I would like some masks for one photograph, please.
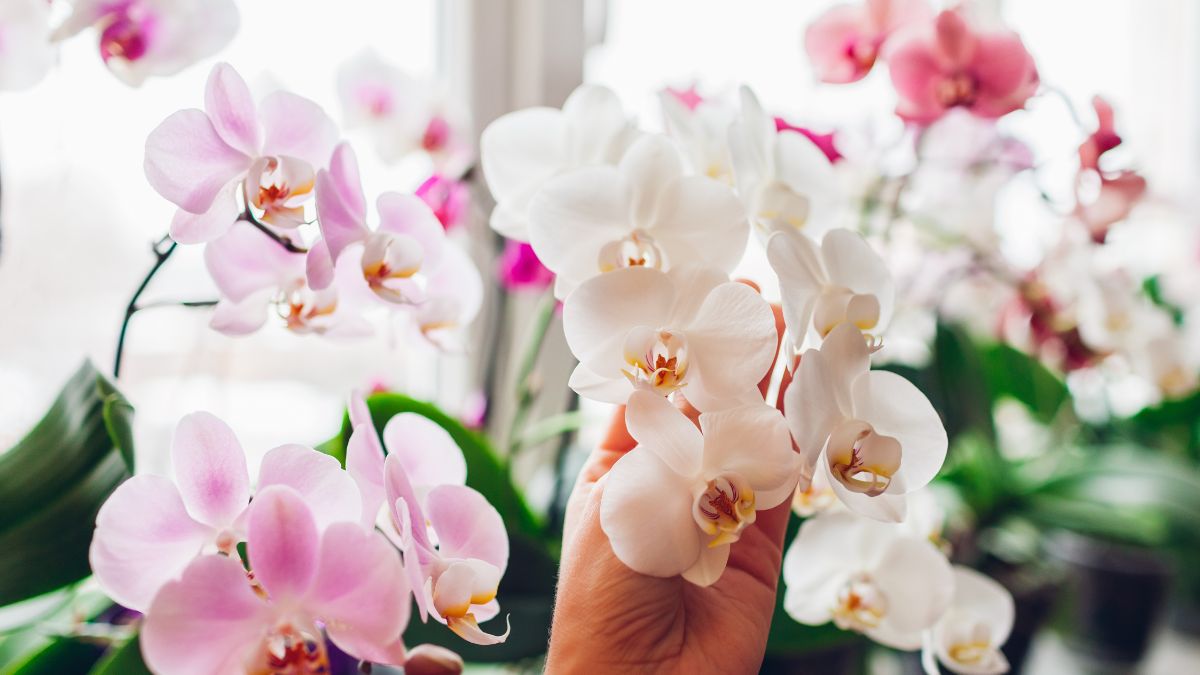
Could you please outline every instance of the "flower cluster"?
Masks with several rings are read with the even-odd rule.
[[[0,10],[0,90],[29,88],[39,82],[53,66],[57,57],[57,43],[85,31],[93,31],[97,37],[99,54],[113,75],[132,86],[140,86],[148,77],[172,75],[193,64],[218,52],[232,40],[239,27],[239,14],[234,0],[52,0],[8,0]],[[69,15],[56,26],[51,27],[51,16],[56,5],[69,4]]]
[[[169,116],[147,139],[145,169],[151,186],[178,207],[169,234],[181,244],[205,244],[205,263],[222,297],[211,320],[213,328],[233,336],[258,331],[272,316],[293,332],[351,336],[371,332],[371,314],[404,313],[422,334],[437,344],[444,344],[477,313],[482,297],[481,279],[467,255],[447,239],[443,223],[463,209],[446,190],[428,182],[420,196],[387,191],[377,197],[375,218],[370,217],[355,153],[346,142],[339,143],[337,127],[316,103],[286,91],[276,91],[256,102],[243,79],[226,63],[214,67],[206,88],[204,109],[186,109]],[[437,214],[428,203],[438,203]]]
[[[406,412],[388,420],[381,443],[363,399],[356,395],[349,404],[353,433],[348,445],[346,470],[332,457],[300,445],[282,445],[264,455],[253,491],[243,450],[230,427],[209,413],[195,412],[179,422],[170,448],[175,478],[139,474],[117,488],[100,510],[90,552],[91,567],[103,590],[124,606],[145,613],[140,642],[147,665],[157,672],[328,672],[327,639],[354,657],[373,662],[402,665],[407,655],[401,637],[410,620],[410,597],[414,598],[423,622],[431,615],[470,642],[492,645],[506,638],[484,633],[477,624],[499,614],[495,593],[508,561],[508,542],[502,518],[480,493],[467,486],[464,457],[447,432],[426,418]],[[198,635],[204,636],[205,649],[193,647]]]

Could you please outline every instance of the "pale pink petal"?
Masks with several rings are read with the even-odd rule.
[[[305,258],[303,254],[289,252],[253,226],[240,220],[222,236],[206,245],[204,253],[205,266],[223,296],[235,302],[239,302],[264,289],[275,289],[288,286],[298,279],[303,277]]]
[[[681,477],[690,478],[696,475],[702,466],[703,440],[699,429],[664,396],[645,390],[636,390],[629,399],[626,411],[626,424],[630,434],[643,449],[659,458],[662,462]]]
[[[317,571],[320,542],[316,523],[312,512],[299,493],[286,486],[275,485],[259,491],[249,509],[247,531],[247,549],[251,569],[274,603],[284,603],[302,598],[312,585]]]
[[[330,172],[323,170],[317,174],[316,187],[316,206],[321,234],[332,260],[336,262],[345,248],[354,243],[363,241],[370,233],[361,218],[354,213],[354,207],[344,200],[338,182]]]
[[[422,549],[428,551],[433,548],[426,530],[426,519],[411,483],[405,471],[403,464],[398,457],[388,456],[384,462],[384,485],[387,504],[391,513],[392,521],[398,528],[406,522],[411,524],[411,535],[416,544]],[[401,513],[397,510],[400,505],[406,508],[407,513]]]
[[[167,478],[150,475],[138,475],[120,485],[105,502],[98,513],[89,555],[89,561],[94,575],[105,593],[122,605],[140,611],[145,611],[159,588],[168,581],[178,576],[215,534],[212,529],[197,522],[189,516],[177,489]]]
[[[502,576],[508,564],[509,545],[504,523],[496,509],[480,494],[472,488],[459,485],[442,485],[431,490],[426,497],[425,512],[432,528],[437,533],[440,554],[445,558],[458,558],[482,560],[495,567]]]
[[[356,483],[361,497],[361,522],[366,526],[372,526],[384,501],[385,496],[384,483],[384,454],[374,427],[369,422],[355,426],[347,444],[346,459],[346,471]]]
[[[244,509],[250,497],[249,476],[244,452],[230,426],[208,412],[195,412],[184,417],[176,427],[171,446],[171,456],[175,478],[188,513],[202,523],[218,529],[230,526]]]
[[[333,457],[301,445],[284,445],[271,450],[263,458],[259,474],[258,486],[260,491],[272,485],[284,485],[292,488],[300,494],[312,510],[318,529],[323,530],[333,523],[343,521],[358,522],[362,515],[361,496],[353,478],[347,472],[342,470],[340,463]]]
[[[328,165],[338,137],[337,127],[319,105],[310,100],[285,91],[277,91],[265,97],[260,104],[259,118],[264,130],[263,155],[295,157],[308,163],[316,170]]]
[[[725,570],[730,552],[730,544],[713,547],[703,547],[697,560],[694,564],[682,573],[684,579],[698,586],[705,587],[710,586],[718,580]]]
[[[305,268],[306,278],[310,287],[317,290],[328,288],[335,280],[335,264],[324,239],[318,239],[309,247],[309,251],[305,256]]]
[[[809,24],[804,36],[804,47],[820,81],[831,83],[846,83],[856,81],[865,76],[874,64],[875,55],[866,15],[861,6],[853,5],[838,5],[831,8]]]
[[[465,485],[467,469],[462,451],[444,428],[424,416],[414,413],[401,413],[391,418],[385,427],[383,434],[384,443],[391,455],[398,456],[403,463],[409,478],[414,486]]]
[[[699,558],[704,545],[701,539],[701,532],[693,517],[692,484],[667,465],[658,455],[644,447],[637,447],[624,455],[616,462],[605,478],[600,509],[600,523],[617,557],[634,571],[651,576],[668,577],[680,574],[692,567]]]
[[[149,135],[146,142],[144,168],[148,181],[159,194],[187,211],[198,214],[206,213],[223,189],[248,169],[252,159],[223,142],[206,113],[196,109],[187,109],[172,114]]]
[[[170,224],[170,233],[173,240],[182,244],[197,244],[211,241],[226,233],[238,218],[238,213],[235,193],[240,183],[233,181],[226,185],[216,197],[208,210],[201,214],[195,214],[183,209],[177,211]]]
[[[978,97],[971,110],[976,114],[988,117],[998,117],[1023,107],[1026,101],[1035,91],[1037,84],[1036,65],[1018,35],[1012,32],[1000,32],[979,36],[971,68],[978,90]]]
[[[333,185],[347,210],[356,220],[365,222],[367,205],[362,185],[357,157],[351,145],[346,142],[342,142],[334,150],[330,160],[328,172],[333,180]]]
[[[378,197],[377,204],[380,220],[379,231],[406,235],[413,238],[420,244],[422,255],[421,264],[423,269],[432,270],[437,267],[444,249],[447,245],[445,231],[428,205],[417,196],[392,192],[385,192]]]
[[[179,580],[168,583],[156,596],[143,621],[140,636],[142,654],[151,671],[184,675],[243,672],[269,625],[269,608],[252,590],[240,561],[222,555],[208,555],[191,562]],[[197,648],[197,639],[203,639],[203,648]]]
[[[380,535],[353,523],[337,523],[329,527],[322,536],[316,574],[312,587],[304,603],[306,608],[323,621],[330,636],[339,647],[356,657],[377,662],[388,662],[396,656],[395,646],[408,622],[410,613],[409,588],[397,551]]]
[[[214,330],[229,336],[241,336],[251,334],[262,328],[268,319],[268,309],[270,301],[275,293],[274,289],[269,289],[253,294],[240,303],[224,298],[219,301],[210,319],[209,326]]]
[[[262,132],[258,123],[258,115],[253,96],[245,82],[232,66],[226,63],[218,63],[211,71],[205,91],[205,109],[218,135],[231,147],[248,156],[258,156],[262,140]]]
[[[890,77],[900,99],[896,112],[907,119],[920,123],[929,123],[941,116],[946,109],[937,96],[937,88],[944,75],[943,67],[940,63],[936,54],[932,36],[928,30],[915,29],[899,33],[889,41],[885,49]]]

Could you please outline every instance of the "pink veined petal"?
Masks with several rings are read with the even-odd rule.
[[[270,301],[274,294],[273,288],[253,294],[241,302],[235,302],[227,298],[222,298],[218,303],[209,322],[210,328],[228,336],[241,336],[250,334],[262,328],[268,318],[268,309]]]
[[[467,469],[462,451],[445,429],[428,418],[415,413],[401,413],[391,418],[386,425],[383,434],[384,443],[390,454],[400,457],[413,486],[465,485]]]
[[[799,457],[793,452],[791,439],[783,417],[778,410],[761,402],[718,412],[703,413],[700,417],[700,427],[704,437],[704,477],[712,477],[728,472],[736,473],[748,481],[755,494],[755,509],[762,510],[773,507],[791,496],[795,488]]]
[[[705,545],[692,513],[693,499],[691,482],[674,471],[656,454],[640,446],[622,456],[608,473],[604,483],[600,509],[600,522],[616,556],[634,571],[652,576],[669,577],[683,573],[696,563]]]
[[[247,550],[251,570],[275,604],[302,599],[313,584],[317,570],[320,542],[316,523],[312,512],[299,493],[284,485],[274,485],[259,491],[249,508],[247,531]]]
[[[717,287],[708,295],[693,323],[685,328],[690,366],[701,379],[687,383],[684,392],[690,401],[704,412],[716,409],[711,403],[734,401],[748,397],[753,398],[757,385],[770,369],[776,350],[777,334],[774,317],[769,305],[757,292],[744,284],[731,282]]]
[[[805,31],[804,42],[805,50],[820,80],[829,83],[845,83],[857,81],[865,76],[874,64],[874,55],[861,60],[855,57],[854,50],[867,48],[873,39],[863,7],[854,5],[837,5],[829,9],[811,23]]]
[[[245,508],[250,496],[249,478],[244,451],[230,427],[208,412],[195,412],[184,417],[176,427],[171,446],[171,455],[176,484],[189,514],[202,523],[218,529],[230,526]]]
[[[263,155],[295,157],[318,169],[328,166],[338,137],[337,127],[320,106],[309,99],[284,91],[277,91],[265,97],[259,105],[259,118],[264,130]]]
[[[317,174],[316,185],[316,206],[321,234],[333,262],[336,263],[342,252],[351,244],[363,241],[370,234],[364,222],[354,213],[354,207],[346,202],[342,196],[342,190],[337,181],[330,172],[323,170]]]
[[[418,197],[394,192],[387,192],[380,195],[376,202],[380,218],[379,231],[403,234],[413,238],[420,244],[422,254],[421,267],[426,270],[435,270],[447,245],[445,231],[428,205]]]
[[[410,618],[409,585],[402,569],[398,553],[382,536],[355,523],[337,523],[329,527],[321,538],[319,556],[314,582],[304,602],[306,608],[323,621],[330,636],[339,647],[356,657],[383,663],[396,656],[395,647]]]
[[[469,487],[458,485],[444,485],[433,488],[426,496],[425,512],[430,524],[438,538],[440,556],[444,558],[478,559],[488,563],[496,568],[502,576],[508,564],[509,545],[504,523],[498,512],[481,494]]]
[[[681,574],[684,579],[698,586],[705,587],[712,585],[720,578],[726,568],[730,551],[730,545],[727,544],[711,548],[706,546],[701,549],[699,557],[695,563]]]
[[[170,225],[171,239],[182,244],[195,244],[209,242],[228,232],[238,218],[237,204],[235,195],[240,183],[232,180],[218,193],[209,209],[201,214],[195,214],[181,208],[177,211]]]
[[[1037,80],[1036,66],[1017,33],[1009,32],[980,35],[970,70],[974,76],[979,91],[977,100],[971,109],[977,114],[987,117],[998,117],[1023,107],[1026,101],[1035,91]]]
[[[346,471],[356,483],[361,497],[361,522],[366,526],[372,526],[385,499],[384,480],[384,455],[374,428],[369,422],[354,427],[351,437],[347,444]]]
[[[430,589],[432,565],[422,565],[422,556],[418,549],[412,534],[412,526],[409,507],[403,498],[398,498],[392,505],[390,509],[397,519],[394,523],[395,537],[385,528],[384,533],[402,551],[404,572],[409,582],[421,621],[425,623],[432,612],[432,601]],[[434,554],[426,550],[425,556],[431,563]]]
[[[941,116],[947,110],[937,97],[937,87],[945,73],[934,51],[933,37],[926,29],[914,28],[898,34],[888,41],[885,52],[890,77],[900,99],[897,110],[904,118],[919,123],[929,123]]]
[[[334,283],[335,275],[335,264],[324,239],[318,239],[309,247],[309,251],[305,256],[305,270],[306,278],[310,287],[316,290],[324,290]]]
[[[359,389],[352,392],[348,402],[348,415],[352,427],[356,428],[361,425],[366,424],[368,425],[373,424],[373,418],[365,397]],[[382,458],[383,452],[382,447],[380,447],[380,455]]]
[[[303,254],[289,252],[251,225],[244,222],[236,222],[228,232],[205,247],[204,258],[207,270],[223,296],[235,302],[241,302],[259,291],[284,287],[303,277],[305,258]]]
[[[246,83],[233,67],[226,63],[217,63],[210,73],[205,92],[205,109],[218,135],[231,147],[249,156],[258,156],[262,140],[262,131],[259,126],[257,111],[253,97]]]
[[[292,488],[299,493],[312,510],[318,529],[322,530],[337,522],[358,522],[362,516],[362,499],[354,480],[341,466],[335,458],[302,445],[284,445],[271,450],[263,458],[259,474],[259,491],[273,485],[284,485]]]
[[[92,570],[105,593],[124,606],[145,612],[159,587],[178,576],[215,533],[189,516],[177,489],[167,478],[150,475],[138,475],[121,484],[105,502],[98,513],[89,558]]]
[[[195,109],[186,109],[173,114],[151,132],[146,142],[144,169],[151,186],[161,195],[181,208],[196,214],[206,213],[223,188],[240,177],[248,168],[253,159],[224,143],[205,112]]]
[[[907,380],[897,374],[883,371],[872,371],[854,381],[852,391],[857,417],[873,425],[877,433],[897,438],[902,448],[902,470],[907,491],[923,488],[937,474],[945,460],[948,442],[945,429],[938,414],[924,394]]]
[[[702,466],[704,442],[699,429],[664,396],[645,390],[637,390],[630,396],[626,410],[626,423],[630,434],[644,451],[654,455],[682,479],[691,479],[697,475]]]
[[[363,189],[357,157],[351,145],[347,141],[339,144],[334,150],[330,160],[328,172],[333,180],[333,185],[347,210],[357,221],[366,222],[366,200]]]
[[[434,548],[430,541],[426,526],[427,520],[412,484],[409,480],[402,461],[398,457],[388,456],[384,461],[384,479],[385,501],[390,510],[393,524],[398,528],[408,522],[411,529],[409,533],[419,548],[425,551],[430,551]],[[407,508],[407,513],[402,514],[397,509],[399,504]],[[402,531],[401,536],[407,536]]]
[[[197,559],[188,566],[180,579],[166,584],[155,597],[146,614],[140,636],[142,653],[150,669],[156,672],[179,673],[183,675],[209,675],[213,673],[241,672],[261,641],[270,617],[269,608],[252,590],[242,566],[237,559],[219,555],[206,555]],[[204,648],[196,648],[197,636],[203,636]]]

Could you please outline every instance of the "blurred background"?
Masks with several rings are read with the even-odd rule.
[[[58,66],[34,90],[0,94],[0,445],[11,446],[36,422],[84,357],[110,371],[125,304],[153,261],[151,246],[165,231],[175,209],[144,180],[144,138],[167,114],[201,104],[204,81],[214,60],[231,62],[259,93],[283,87],[314,100],[341,122],[337,71],[368,48],[461,107],[472,138],[501,113],[534,105],[558,106],[583,81],[609,86],[646,129],[663,129],[660,91],[695,87],[706,99],[734,101],[739,84],[751,85],[770,112],[817,132],[832,132],[848,160],[847,183],[864,187],[864,205],[892,199],[896,219],[920,231],[922,214],[973,220],[944,224],[933,246],[924,232],[889,248],[916,302],[900,311],[883,357],[928,394],[945,418],[953,445],[939,489],[950,514],[946,537],[958,558],[998,576],[1017,596],[1019,611],[1009,659],[1026,673],[1122,672],[1200,672],[1200,401],[1195,393],[1200,351],[1200,237],[1195,219],[1200,153],[1200,5],[1188,0],[986,0],[971,7],[1019,32],[1038,65],[1043,92],[990,132],[1027,148],[1030,168],[994,175],[976,166],[951,178],[925,174],[869,149],[904,135],[890,84],[880,72],[852,85],[818,83],[802,50],[803,28],[835,2],[680,0],[256,0],[240,3],[243,28],[218,58],[134,89],[109,76],[88,39],[65,43]],[[275,325],[242,339],[211,331],[207,309],[168,307],[140,312],[132,321],[120,386],[135,408],[138,470],[164,471],[169,434],[182,414],[204,408],[229,421],[252,456],[285,442],[321,443],[338,432],[347,393],[353,388],[395,391],[437,404],[507,449],[522,434],[512,474],[532,509],[553,521],[567,484],[612,410],[577,400],[564,385],[573,364],[543,288],[501,283],[503,242],[486,227],[491,200],[478,171],[467,171],[472,197],[469,218],[450,235],[474,253],[488,296],[466,351],[447,354],[399,330],[351,343],[294,335]],[[1121,161],[1146,179],[1149,191],[1111,232],[1099,258],[1169,315],[1186,382],[1174,388],[1145,375],[1135,358],[1097,358],[1076,369],[1032,333],[1003,325],[1005,292],[921,277],[920,269],[955,264],[949,241],[984,231],[999,260],[1049,286],[1083,284],[1074,267],[1049,265],[1076,195],[1077,148],[1095,123],[1091,100],[1100,94],[1117,110]],[[790,625],[774,630],[766,669],[776,672],[914,672],[915,662],[826,630]],[[362,131],[346,135],[359,146],[367,192],[415,190],[433,171],[428,158],[416,155],[385,163]],[[206,299],[216,295],[197,248],[184,248],[147,291],[147,298]],[[762,251],[752,246],[738,274],[762,283],[767,297],[777,297]],[[543,319],[550,325],[540,350],[527,350]],[[1056,340],[1075,328],[1055,324]]]

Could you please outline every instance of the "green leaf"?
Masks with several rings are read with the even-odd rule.
[[[395,393],[379,393],[368,396],[367,401],[377,433],[381,433],[387,422],[397,414],[411,412],[426,417],[446,430],[462,451],[467,465],[467,485],[477,490],[498,510],[510,532],[516,531],[535,537],[541,533],[540,523],[511,481],[498,456],[484,437],[468,429],[460,422],[432,404]],[[344,465],[346,446],[352,432],[347,415],[338,436],[316,448],[335,457]]]
[[[110,493],[130,475],[133,448],[129,431],[131,408],[117,390],[87,362],[70,379],[43,419],[14,447],[0,457],[0,552],[0,606],[38,596],[89,576],[88,551],[97,510]]]
[[[112,648],[103,658],[99,660],[89,672],[89,675],[151,675],[142,658],[139,640],[136,636],[119,646]]]
[[[563,434],[573,432],[581,428],[587,420],[587,416],[582,411],[572,410],[544,418],[528,426],[522,436],[521,443],[523,447],[531,447],[558,437]]]
[[[87,673],[103,654],[103,648],[93,643],[73,638],[57,637],[42,649],[30,655],[23,660],[5,667],[0,673],[4,675],[61,675],[71,673]]]
[[[1063,380],[1054,374],[1036,359],[1007,345],[994,344],[981,347],[980,356],[992,402],[1002,397],[1009,396],[1024,404],[1039,421],[1048,425],[1054,419],[1064,402],[1068,401],[1069,393]]]

